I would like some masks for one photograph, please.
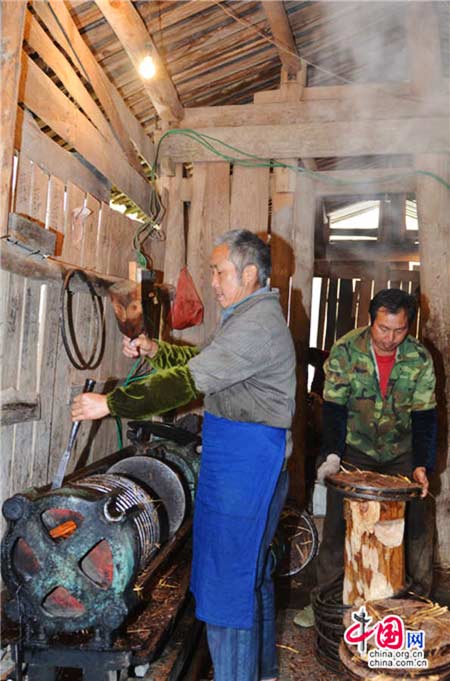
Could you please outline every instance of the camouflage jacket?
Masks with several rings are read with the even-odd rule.
[[[398,348],[395,362],[389,380],[385,399],[381,394],[378,376],[378,369],[370,341],[370,327],[354,329],[336,342],[324,366],[326,377],[323,399],[347,407],[346,443],[380,462],[389,461],[411,450],[411,412],[432,409],[436,406],[435,395],[435,376],[431,356],[422,344],[409,334]]]

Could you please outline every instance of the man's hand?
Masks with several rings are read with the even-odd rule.
[[[124,355],[130,358],[134,359],[140,356],[147,356],[152,357],[158,352],[158,344],[154,341],[143,334],[140,334],[136,339],[132,340],[126,336],[123,336],[122,344],[123,344],[122,350]]]
[[[72,405],[72,421],[90,420],[94,420],[102,418],[110,413],[107,404],[106,395],[102,395],[97,393],[82,393],[74,398]]]
[[[339,472],[340,466],[340,458],[336,453],[332,453],[327,456],[325,461],[320,465],[317,471],[317,482],[323,483],[325,478],[329,475]]]
[[[427,476],[425,467],[416,467],[413,472],[413,479],[422,486],[422,491],[421,498],[425,498],[427,496],[429,488],[429,481]]]

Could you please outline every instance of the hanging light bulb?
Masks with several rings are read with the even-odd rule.
[[[139,67],[139,72],[141,76],[145,79],[150,79],[154,77],[156,69],[154,62],[151,56],[147,54],[142,60]]]

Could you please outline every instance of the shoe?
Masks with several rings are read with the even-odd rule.
[[[293,620],[294,624],[298,625],[298,626],[306,628],[314,626],[314,615],[312,605],[309,605],[302,609],[298,611]]]

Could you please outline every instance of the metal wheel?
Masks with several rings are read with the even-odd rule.
[[[281,514],[279,526],[273,543],[272,550],[276,557],[276,564],[275,574],[279,577],[295,576],[308,565],[318,552],[318,535],[316,527],[310,514],[305,510],[301,510],[293,504],[288,503]]]

